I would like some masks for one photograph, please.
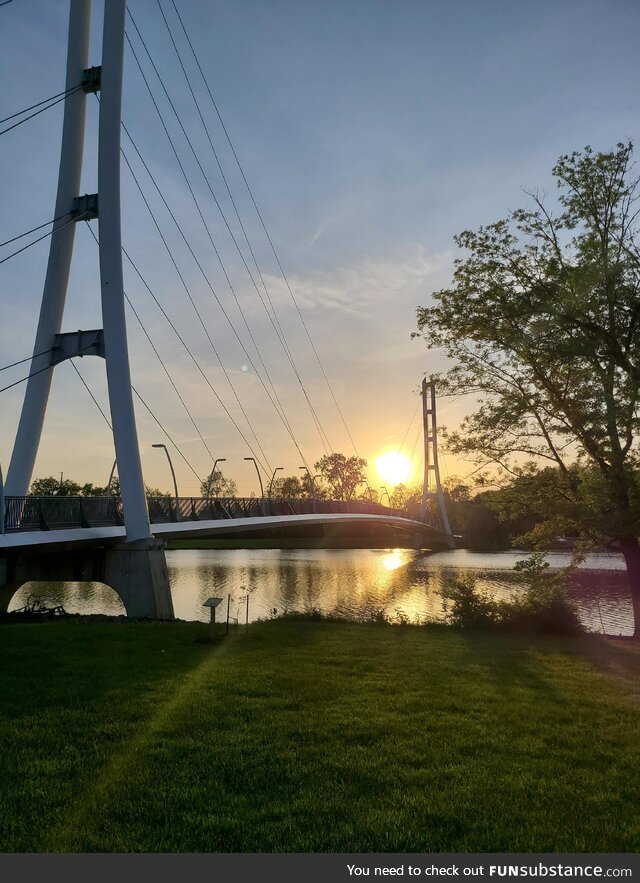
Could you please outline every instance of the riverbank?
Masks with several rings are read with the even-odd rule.
[[[445,627],[421,627],[283,620],[253,624],[248,633],[206,644],[207,626],[197,623],[101,623],[75,618],[65,621],[0,625],[0,730],[3,746],[0,781],[0,848],[4,851],[527,851],[558,852],[637,851],[640,840],[638,823],[640,744],[640,649],[635,642],[584,638],[553,640],[458,632]]]

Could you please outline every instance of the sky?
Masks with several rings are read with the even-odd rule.
[[[129,46],[125,58],[123,120],[205,272],[201,273],[126,137],[123,145],[185,281],[183,286],[126,166],[122,169],[123,244],[258,456],[256,433],[269,468],[298,474],[303,456],[311,466],[328,449],[310,414],[309,398],[333,450],[352,455],[353,448],[298,315],[304,318],[359,455],[368,459],[370,485],[381,485],[372,463],[383,450],[420,451],[417,389],[424,374],[447,370],[442,354],[411,338],[417,309],[450,283],[455,257],[454,234],[494,221],[527,202],[526,190],[544,191],[552,207],[555,197],[551,168],[558,156],[586,146],[606,151],[622,140],[639,141],[640,6],[630,0],[394,0],[175,0],[295,297],[294,306],[169,0],[130,0],[129,7],[205,171],[207,185],[162,90],[130,18],[126,27],[198,201],[194,203]],[[0,119],[64,89],[68,7],[64,0],[14,0],[0,9]],[[150,486],[171,487],[166,458],[151,444],[165,442],[172,453],[181,495],[198,495],[198,480],[213,467],[210,456],[132,313],[127,314],[132,383],[192,466],[192,470],[142,405],[136,407],[144,479]],[[53,218],[62,120],[61,104],[0,137],[0,243]],[[240,495],[258,491],[251,451],[223,410],[135,272],[125,264],[125,288],[214,457],[225,457],[224,473],[236,481]],[[111,432],[70,364],[57,366],[34,477],[54,474],[105,485],[114,457]],[[0,265],[0,367],[31,354],[49,249],[47,239]],[[63,331],[101,327],[98,251],[85,224],[78,225]],[[248,265],[254,265],[161,15],[169,22],[284,335],[295,371],[268,318],[268,303],[255,267],[253,285],[209,189],[210,184]],[[0,393],[0,465],[6,474],[26,384]],[[82,193],[97,191],[97,101],[89,95]],[[103,361],[86,357],[75,363],[107,416],[108,400]],[[472,402],[439,401],[439,423],[455,429]],[[100,64],[103,4],[93,3],[90,64]],[[471,467],[444,452],[443,474],[463,474]],[[1,387],[28,374],[27,363],[0,373]],[[264,391],[282,402],[290,432]],[[208,237],[217,247],[233,292]],[[202,329],[186,290],[205,321]],[[0,248],[0,261],[17,246]]]

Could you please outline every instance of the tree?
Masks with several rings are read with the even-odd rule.
[[[30,495],[35,496],[76,496],[80,494],[81,486],[75,481],[68,479],[61,480],[52,476],[36,479],[32,483],[30,489]]]
[[[366,482],[364,470],[368,463],[365,459],[355,456],[348,457],[340,453],[335,453],[323,456],[314,466],[329,486],[329,491],[334,499],[343,500],[350,500],[355,497],[358,486]]]
[[[229,478],[225,478],[221,470],[216,469],[211,472],[201,484],[201,495],[206,498],[223,497],[235,497],[237,489],[237,485],[235,481]]]
[[[506,219],[456,237],[456,243],[470,254],[456,261],[453,287],[434,293],[435,305],[418,309],[418,326],[430,348],[441,347],[455,363],[439,387],[445,393],[475,395],[478,407],[464,421],[460,432],[449,435],[449,446],[457,453],[470,455],[480,467],[490,467],[517,476],[524,468],[535,474],[543,463],[552,468],[557,513],[568,506],[593,542],[618,541],[626,562],[634,609],[636,636],[640,636],[640,490],[637,436],[640,381],[640,250],[638,240],[640,185],[632,164],[632,146],[629,142],[603,154],[589,148],[560,157],[553,170],[559,190],[557,211],[551,210],[537,193],[531,193],[532,207],[514,211]],[[547,513],[549,533],[558,529]],[[542,543],[544,530],[539,529],[535,540]]]
[[[156,488],[150,486],[145,483],[144,485],[145,493],[146,498],[159,498],[172,497],[175,495],[168,491],[164,491],[156,487]]]
[[[422,501],[422,487],[417,485],[409,486],[403,483],[400,483],[393,488],[389,501],[391,507],[399,509],[405,509],[413,515],[419,515]]]
[[[298,476],[285,476],[275,480],[272,489],[272,497],[283,499],[300,499],[307,496],[307,489]]]

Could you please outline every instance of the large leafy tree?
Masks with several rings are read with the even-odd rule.
[[[52,476],[34,479],[30,488],[30,495],[37,496],[76,496],[80,494],[82,490],[81,486],[76,482],[70,479],[59,479]]]
[[[328,486],[329,492],[333,499],[348,501],[354,499],[359,485],[366,483],[366,479],[364,470],[368,463],[365,459],[355,456],[348,457],[340,453],[334,453],[324,456],[313,465]]]
[[[418,309],[418,326],[429,347],[443,348],[454,363],[440,387],[443,392],[474,395],[478,406],[449,441],[456,452],[474,456],[480,466],[492,466],[517,475],[528,470],[530,479],[519,484],[530,487],[536,469],[522,465],[527,461],[547,467],[539,480],[548,485],[548,493],[543,495],[549,527],[555,532],[563,513],[597,542],[617,540],[626,560],[634,607],[636,635],[640,635],[640,487],[637,437],[640,381],[640,252],[638,234],[640,186],[632,164],[632,144],[620,144],[612,151],[598,154],[590,148],[560,157],[553,170],[559,191],[556,211],[538,194],[532,192],[530,208],[513,211],[507,219],[458,235],[455,242],[469,254],[457,260],[452,287],[435,293],[433,306]]]

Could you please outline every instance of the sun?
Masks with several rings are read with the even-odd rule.
[[[389,451],[379,456],[376,460],[376,467],[380,477],[385,485],[395,485],[406,482],[410,471],[410,460],[403,454],[396,451]]]

